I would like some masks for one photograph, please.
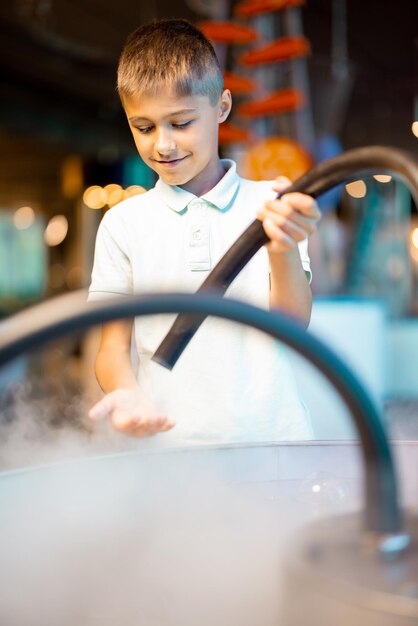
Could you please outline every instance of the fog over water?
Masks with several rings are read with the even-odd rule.
[[[279,605],[281,543],[284,529],[289,530],[279,502],[260,494],[255,484],[230,483],[221,476],[220,465],[212,454],[209,464],[203,454],[172,453],[130,454],[62,464],[0,476],[0,554],[0,622],[9,626],[65,626],[99,624],[118,626],[139,624],[183,626],[276,624]]]
[[[323,505],[310,487],[318,484],[318,476],[274,484],[257,475],[258,464],[266,459],[268,445],[253,448],[236,446],[187,451],[164,449],[164,435],[140,441],[115,433],[108,423],[89,423],[86,417],[89,406],[83,396],[71,389],[60,399],[59,394],[37,394],[28,382],[17,386],[1,408],[0,447],[0,624],[10,626],[197,626],[255,626],[277,626],[280,619],[280,594],[284,552],[288,552],[295,530]],[[344,500],[342,485],[321,477],[327,505]]]
[[[0,421],[0,470],[10,469],[95,455],[110,452],[129,451],[138,447],[138,442],[115,432],[108,423],[93,424],[88,420],[87,415],[90,405],[81,394],[74,394],[70,398],[60,397],[49,398],[46,396],[34,398],[24,383],[16,388],[2,407]]]

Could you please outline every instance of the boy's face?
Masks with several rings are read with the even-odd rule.
[[[208,96],[181,96],[171,93],[162,92],[155,95],[141,95],[130,98],[123,97],[124,107],[138,152],[146,164],[150,167],[168,184],[181,186],[196,195],[202,195],[208,191],[219,181],[221,168],[218,153],[218,124],[226,119],[231,107],[231,94],[226,89],[215,106],[210,103]]]

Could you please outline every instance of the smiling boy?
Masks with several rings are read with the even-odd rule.
[[[142,26],[129,36],[120,58],[118,70],[118,90],[137,149],[144,162],[160,176],[153,190],[125,201],[106,212],[98,233],[89,299],[150,291],[195,291],[226,250],[257,215],[272,241],[258,252],[233,283],[227,294],[267,307],[278,308],[298,317],[306,326],[309,322],[311,306],[307,241],[321,215],[312,197],[296,193],[273,199],[290,182],[283,178],[273,182],[252,182],[239,178],[234,161],[218,158],[218,125],[227,119],[232,103],[230,91],[224,89],[221,71],[212,46],[199,30],[184,20],[165,20]],[[91,419],[110,418],[116,430],[140,437],[174,429],[180,441],[226,441],[309,438],[312,432],[299,399],[284,350],[274,350],[249,335],[249,329],[222,333],[220,324],[208,319],[172,373],[164,371],[149,359],[173,321],[160,315],[150,319],[120,321],[104,325],[95,371],[105,396],[90,412]],[[135,369],[131,359],[132,330],[139,362]],[[219,351],[224,353],[220,364]]]

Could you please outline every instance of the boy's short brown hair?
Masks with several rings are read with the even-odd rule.
[[[119,59],[117,87],[120,97],[130,97],[143,93],[156,93],[162,88],[172,87],[178,95],[207,95],[212,105],[216,104],[223,90],[223,76],[213,47],[204,34],[189,22],[182,19],[158,20],[139,27],[128,37]]]

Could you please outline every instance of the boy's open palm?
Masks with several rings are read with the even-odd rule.
[[[146,437],[170,430],[175,424],[169,421],[166,417],[158,412],[150,398],[140,389],[117,389],[109,393],[92,408],[89,413],[89,417],[93,420],[110,419],[115,430],[129,435],[135,437]]]
[[[266,247],[270,253],[279,253],[288,251],[297,246],[298,243],[307,238],[315,231],[316,225],[320,218],[321,214],[316,202],[310,195],[295,192],[294,193],[284,194],[281,198],[266,202],[262,209],[258,211],[257,218],[261,220],[265,231],[271,241]],[[284,177],[279,177],[272,186],[274,190],[281,194],[291,184],[290,180]]]

